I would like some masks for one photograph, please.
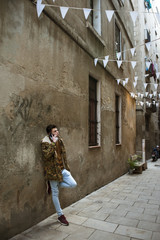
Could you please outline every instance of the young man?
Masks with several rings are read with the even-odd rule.
[[[59,200],[59,187],[66,188],[73,188],[77,186],[76,182],[71,175],[69,167],[67,161],[66,157],[66,153],[63,141],[59,135],[59,131],[55,125],[48,125],[46,129],[48,135],[43,138],[41,144],[44,163],[44,169],[45,179],[50,185],[52,193],[52,198],[56,211],[58,215],[58,221],[63,225],[64,225],[68,226],[69,224],[64,215],[61,208]]]

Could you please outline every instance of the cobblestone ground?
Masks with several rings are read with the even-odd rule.
[[[53,215],[26,231],[12,238],[12,240],[28,240],[32,239],[45,240],[105,240],[150,240],[160,240],[160,159],[156,162],[148,162],[148,169],[141,174],[135,174],[131,175],[127,174],[121,177],[102,188],[63,210],[70,224],[69,226],[62,226],[58,223],[56,214]]]

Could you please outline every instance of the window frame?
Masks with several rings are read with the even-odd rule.
[[[115,30],[114,35],[115,39],[114,43],[115,41],[115,52],[117,60],[118,60],[117,53],[121,52],[122,54],[122,35],[121,30],[119,26],[115,20]],[[117,28],[119,31],[119,43],[117,44],[116,40],[117,40],[116,37],[116,32]],[[117,45],[118,45],[119,45],[119,49],[117,49]],[[120,58],[121,61],[122,57],[122,55]]]
[[[115,96],[115,139],[116,145],[121,145],[122,143],[122,139],[121,132],[122,134],[122,129],[121,122],[122,124],[121,117],[121,97],[120,95],[116,93]]]
[[[89,21],[92,26],[99,35],[101,36],[102,32],[101,21],[101,0],[90,0],[89,5],[90,8],[93,9],[90,14],[89,17]]]
[[[88,115],[89,132],[88,130],[89,138],[88,140],[89,148],[97,147],[100,147],[100,131],[101,127],[100,114],[100,81],[96,79],[90,75],[89,76],[89,117]],[[94,120],[92,119],[91,107],[91,101],[95,101],[96,102],[94,111],[95,113],[95,118]],[[91,93],[92,89],[91,88],[91,81],[95,82],[96,87],[95,88],[95,99],[92,98]],[[94,141],[93,141],[91,128],[91,124],[92,124],[95,120],[95,129]]]

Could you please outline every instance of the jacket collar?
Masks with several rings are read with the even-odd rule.
[[[42,143],[46,142],[50,144],[52,143],[49,137],[50,136],[46,136],[42,139]]]

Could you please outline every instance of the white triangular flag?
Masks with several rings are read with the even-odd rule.
[[[56,0],[53,0],[53,4],[55,1]]]
[[[145,96],[147,97],[149,93],[150,92],[145,92]]]
[[[127,85],[126,84],[125,80],[124,82],[123,80],[123,86]]]
[[[153,94],[149,94],[149,97],[152,98]]]
[[[154,84],[155,89],[157,90],[158,84]]]
[[[83,9],[84,14],[86,21],[92,9],[87,8],[83,8]]]
[[[151,42],[148,42],[145,44],[148,51],[149,52],[151,44]]]
[[[120,82],[120,79],[116,79],[117,81],[118,86]]]
[[[108,21],[110,22],[114,13],[114,11],[112,10],[105,10]]]
[[[144,104],[144,102],[141,101],[140,104],[142,107]]]
[[[98,59],[99,58],[95,58],[94,61],[95,67],[97,65]]]
[[[131,61],[132,68],[134,69],[136,65],[136,61]]]
[[[131,10],[130,15],[135,26],[135,24],[138,14],[138,12],[134,11],[132,11]]]
[[[151,105],[151,103],[149,103],[149,108]]]
[[[160,94],[158,94],[158,95],[160,99]]]
[[[144,86],[145,90],[148,84],[146,83],[144,83]]]
[[[135,95],[132,91],[131,93],[131,97],[133,97],[133,99]]]
[[[39,18],[45,6],[45,4],[41,4],[42,0],[38,0],[37,3],[37,7],[36,5],[37,10],[37,14]]]
[[[105,68],[108,62],[108,59],[107,59],[103,60],[104,69]]]
[[[117,55],[118,61],[121,57],[121,52],[118,52]]]
[[[142,94],[138,92],[138,97],[142,96],[140,95]]]
[[[128,82],[129,78],[125,78],[126,85]]]
[[[156,96],[157,94],[156,90],[155,92],[154,90],[153,95]]]
[[[135,50],[135,48],[132,48],[130,49],[132,56],[134,56]]]
[[[68,11],[69,7],[60,7],[60,11],[63,19],[64,19]]]
[[[151,64],[151,62],[147,61],[146,60],[146,65],[148,69],[149,69],[149,68]]]
[[[138,82],[133,82],[134,88],[136,87],[137,83]]]
[[[138,76],[136,76],[134,78],[136,82],[138,80]]]
[[[141,94],[141,98],[145,97],[144,96],[144,94]]]
[[[159,103],[156,103],[156,107],[159,107]]]
[[[109,54],[108,56],[105,56],[105,60],[107,60],[108,62],[109,58]]]
[[[155,105],[156,103],[157,102],[153,101],[152,104]]]
[[[120,60],[117,61],[118,68],[120,68],[120,67],[122,63],[122,61]]]
[[[159,78],[159,74],[160,74],[158,71],[156,74],[157,80]]]

